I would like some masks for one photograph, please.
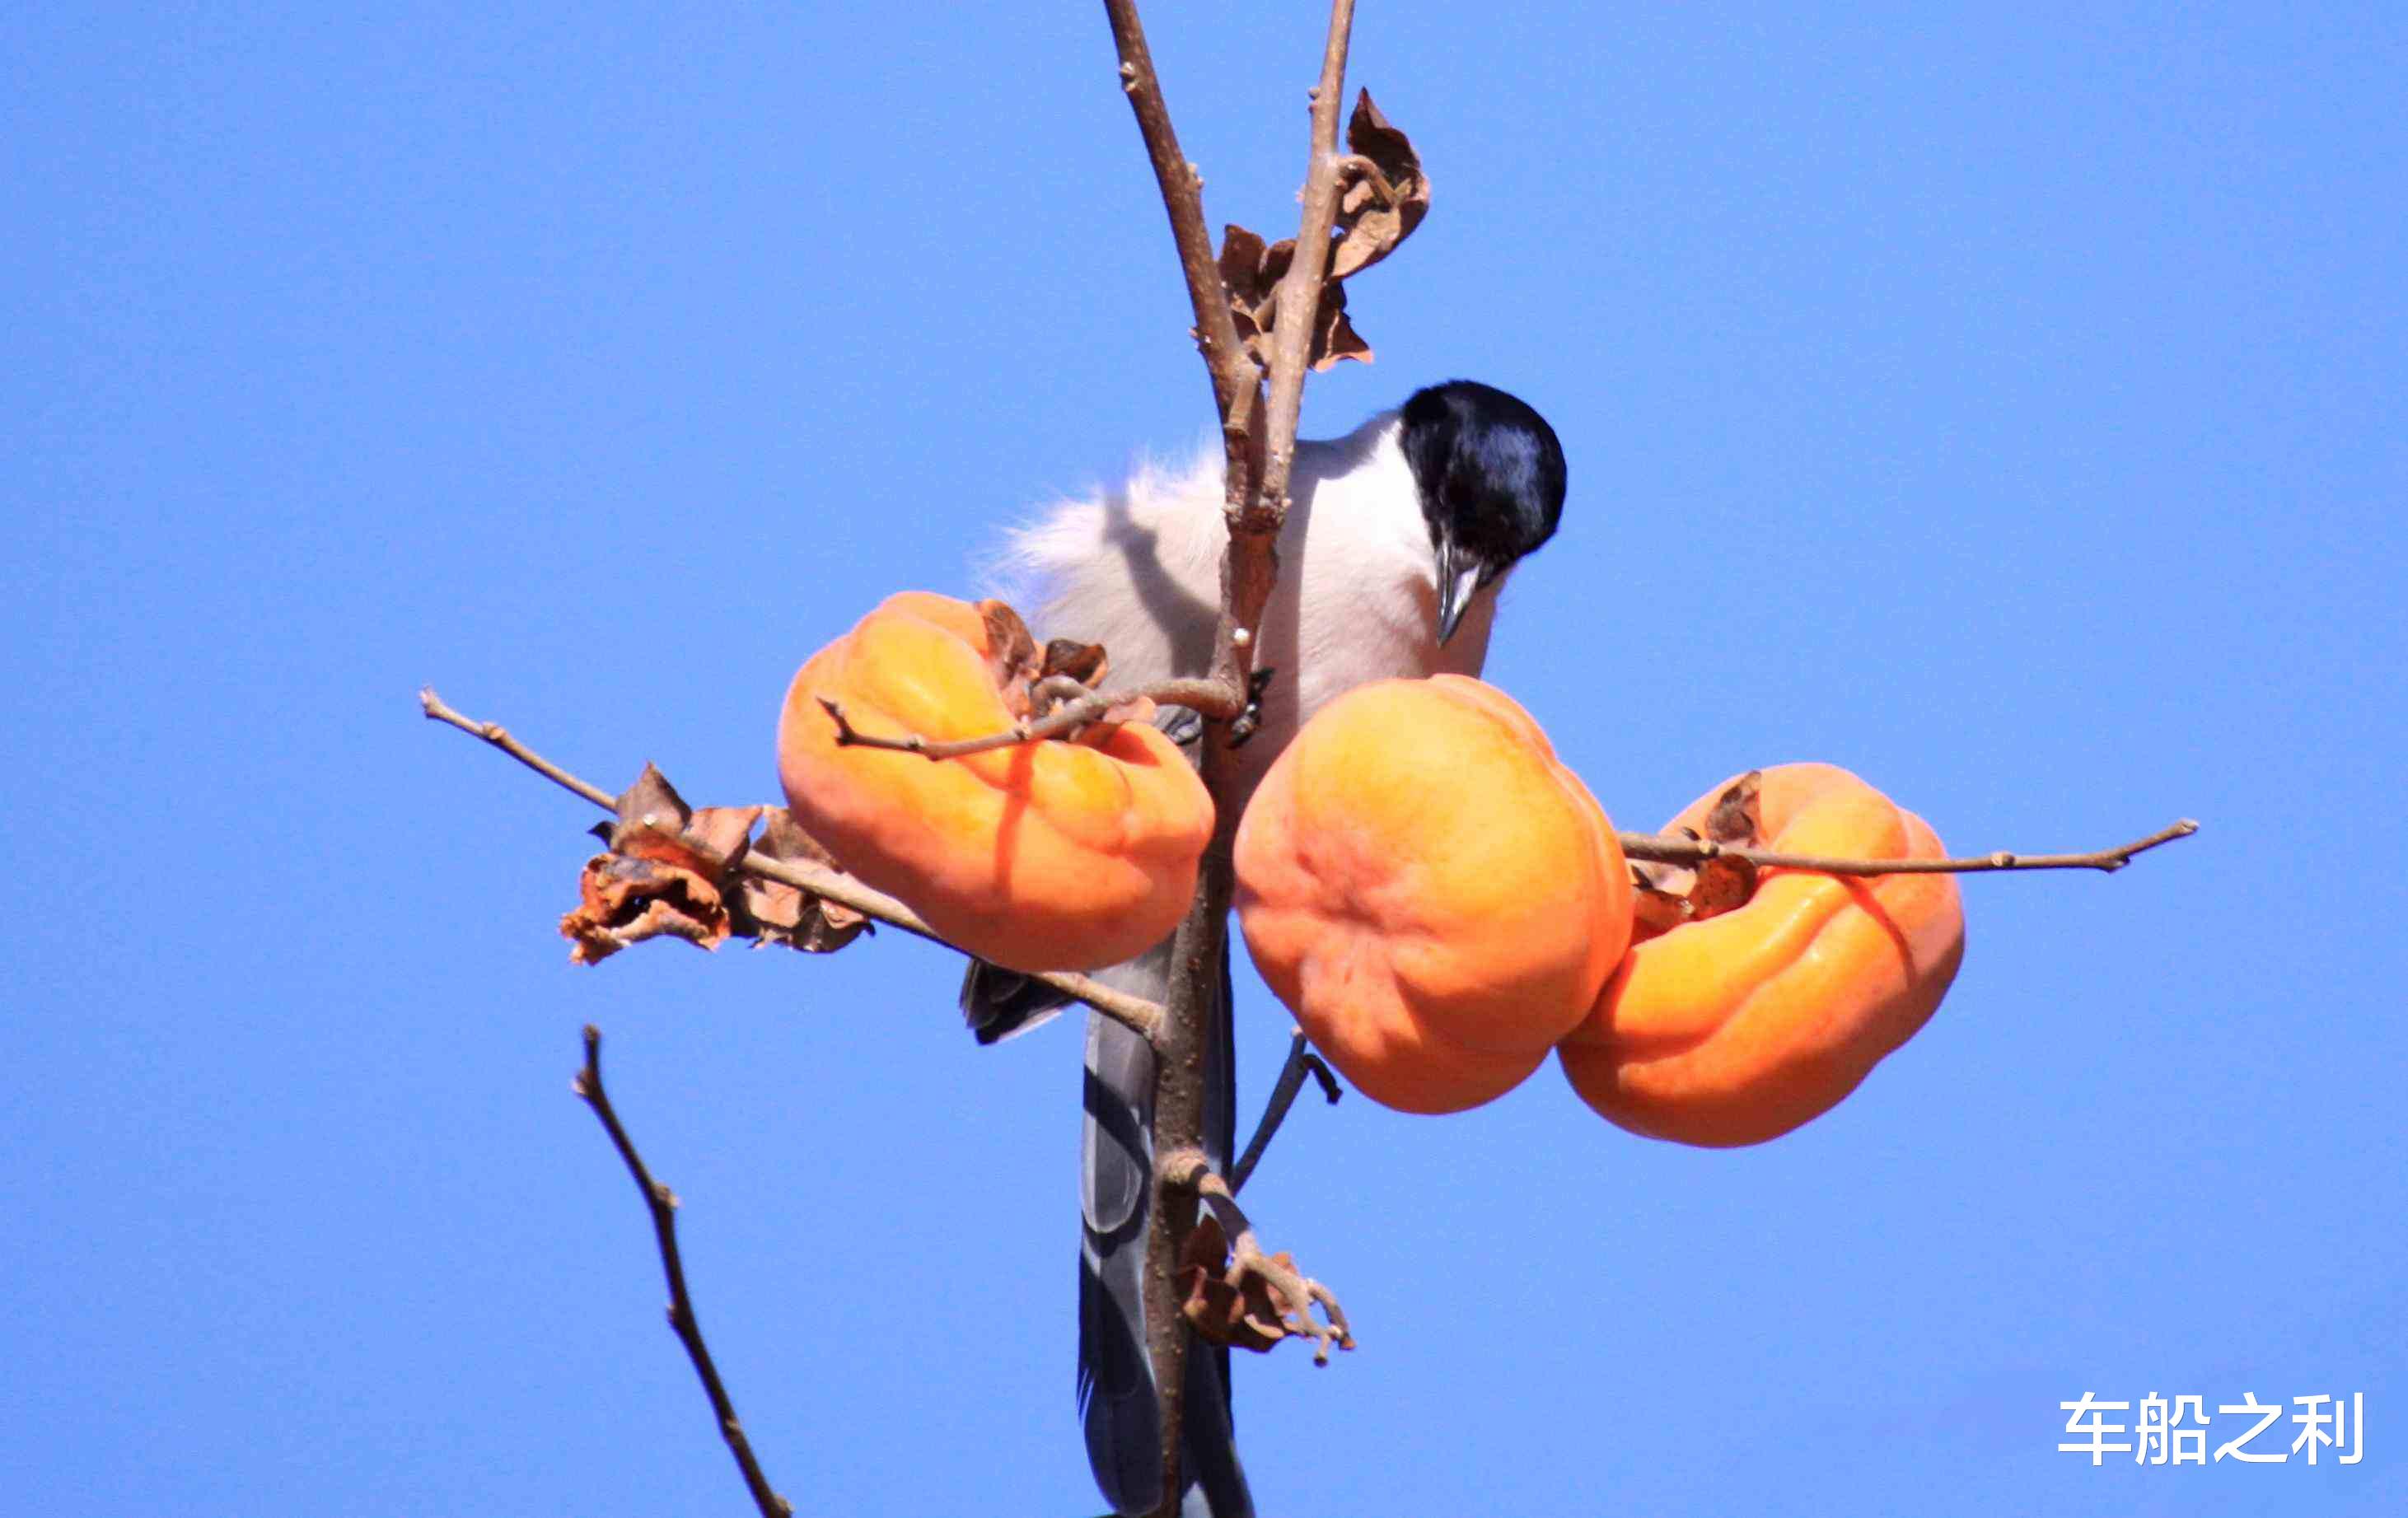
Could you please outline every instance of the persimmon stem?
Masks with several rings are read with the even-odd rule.
[[[736,865],[742,871],[790,886],[961,952],[899,900],[876,891],[841,871],[796,860],[773,858],[750,851]],[[430,686],[419,692],[423,714],[481,739],[554,782],[608,811],[617,811],[617,797],[550,761],[511,737],[500,724],[477,721],[446,705]],[[1118,991],[1088,976],[1068,972],[1043,972],[1030,976],[1116,1020],[1152,1041],[1156,1039],[1165,1015],[1160,1004]]]
[[[2002,851],[1985,855],[1930,859],[1866,859],[1785,853],[1670,835],[1619,832],[1618,840],[1627,858],[1654,862],[1692,865],[1715,857],[1738,858],[1762,867],[1781,867],[1852,876],[2087,868],[2111,873],[2128,866],[2138,854],[2197,833],[2200,823],[2186,818],[2119,847],[2081,853],[2022,854]]]
[[[1237,1286],[1246,1275],[1260,1279],[1287,1308],[1280,1325],[1290,1334],[1313,1339],[1315,1365],[1327,1365],[1331,1347],[1352,1350],[1355,1345],[1346,1315],[1337,1298],[1326,1287],[1263,1251],[1250,1219],[1237,1202],[1232,1185],[1212,1167],[1201,1150],[1184,1149],[1168,1154],[1158,1167],[1164,1185],[1192,1193],[1213,1214],[1230,1246],[1230,1283]],[[1315,1321],[1312,1308],[1319,1307],[1323,1317]]]
[[[702,1334],[690,1295],[676,1234],[677,1196],[669,1187],[654,1179],[615,1111],[605,1088],[599,1064],[601,1033],[589,1024],[582,1030],[584,1059],[571,1087],[596,1115],[645,1201],[650,1213],[670,1296],[667,1316],[703,1386],[722,1435],[763,1518],[792,1518],[793,1505],[771,1487],[753,1452]]]
[[[824,695],[815,697],[837,725],[837,745],[910,752],[933,760],[951,759],[1069,735],[1102,719],[1116,706],[1145,698],[1161,705],[1185,707],[1210,718],[1231,720],[1242,714],[1244,701],[1232,706],[1229,688],[1219,681],[1201,679],[1169,679],[1121,692],[1106,693],[1080,689],[1084,693],[1063,702],[1042,718],[1017,723],[1010,730],[970,738],[938,741],[914,733],[898,738],[865,734],[853,726],[838,701]]]
[[[1293,1030],[1290,1051],[1254,1134],[1229,1173],[1229,1189],[1233,1195],[1242,1190],[1287,1116],[1309,1074],[1318,1081],[1327,1103],[1334,1106],[1342,1096],[1342,1089],[1325,1062],[1311,1051],[1307,1035],[1299,1028]]]

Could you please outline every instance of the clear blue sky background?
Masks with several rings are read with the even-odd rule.
[[[696,799],[767,799],[774,709],[793,666],[892,588],[965,589],[1001,522],[1203,432],[1209,393],[1098,7],[35,7],[7,21],[0,422],[16,906],[0,971],[6,1485],[22,1512],[710,1514],[747,1510],[675,1341],[638,1198],[568,1083],[580,1023],[607,1030],[612,1087],[683,1213],[701,1310],[772,1476],[810,1512],[1092,1512],[1071,1406],[1077,1033],[979,1052],[957,1027],[953,955],[888,936],[831,961],[664,945],[577,971],[559,939],[590,810],[416,711],[422,681],[610,785],[655,759]],[[1466,1117],[1305,1109],[1248,1199],[1354,1311],[1362,1350],[1318,1373],[1298,1352],[1240,1368],[1239,1423],[1266,1513],[2397,1513],[2408,1510],[2408,1225],[2402,1222],[2402,637],[2408,27],[2398,6],[1700,7],[1367,4],[1353,72],[1423,147],[1438,198],[1419,236],[1354,291],[1378,361],[1314,382],[1306,430],[1324,436],[1448,375],[1505,384],[1552,417],[1571,458],[1565,531],[1514,582],[1490,674],[1532,709],[1623,825],[1651,826],[1731,770],[1800,757],[1855,766],[1968,850],[2095,847],[2194,814],[2203,834],[2121,875],[1971,881],[1966,968],[1936,1022],[1832,1116],[1763,1149],[1711,1153],[1639,1140],[1591,1117],[1553,1070]],[[1154,7],[1154,45],[1213,218],[1288,225],[1322,19],[1313,4]],[[2060,1454],[2061,1398],[2366,1393],[2365,1462],[2139,1468]],[[1287,1023],[1256,986],[1240,1012],[1246,1089],[1263,1091]]]

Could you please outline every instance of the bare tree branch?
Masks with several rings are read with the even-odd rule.
[[[895,738],[866,734],[853,727],[839,702],[825,696],[815,697],[838,726],[838,746],[852,746],[914,753],[934,760],[957,758],[1031,742],[1065,737],[1107,717],[1114,707],[1141,700],[1187,708],[1212,719],[1230,720],[1240,716],[1244,703],[1241,692],[1239,706],[1228,705],[1229,690],[1223,683],[1209,680],[1174,678],[1111,694],[1084,690],[1040,719],[1020,721],[1009,731],[953,740],[933,740],[916,733]]]
[[[1226,497],[1234,510],[1252,499],[1261,472],[1262,442],[1258,421],[1262,404],[1261,377],[1239,337],[1203,211],[1200,174],[1181,150],[1134,0],[1104,0],[1117,52],[1119,79],[1143,138],[1172,231],[1196,322],[1194,332],[1208,368],[1224,433]]]
[[[565,788],[608,810],[616,811],[617,797],[559,767],[525,747],[498,723],[480,722],[466,717],[445,704],[431,686],[425,686],[419,693],[423,714],[479,738]]]
[[[583,1028],[584,1064],[572,1081],[572,1089],[595,1113],[645,1200],[650,1212],[670,1296],[667,1316],[707,1394],[717,1424],[763,1518],[792,1518],[794,1506],[771,1487],[757,1460],[706,1343],[690,1296],[674,1227],[679,1199],[670,1188],[653,1178],[621,1122],[605,1090],[599,1065],[600,1032],[590,1024]]]
[[[2200,823],[2186,818],[2143,838],[2118,847],[2083,853],[2021,855],[2002,851],[1981,856],[1875,860],[1793,854],[1675,836],[1623,832],[1616,835],[1627,858],[1654,862],[1690,865],[1719,857],[1742,859],[1759,867],[1781,867],[1852,876],[2087,868],[2112,873],[2126,866],[2138,854],[2197,833]]]
[[[1237,337],[1227,294],[1205,229],[1197,174],[1180,150],[1133,0],[1104,0],[1119,56],[1122,83],[1137,119],[1171,224],[1223,426],[1228,546],[1223,560],[1222,608],[1208,677],[1226,691],[1225,708],[1239,708],[1252,689],[1257,634],[1278,574],[1276,540],[1285,508],[1287,465],[1267,460],[1265,426],[1283,438],[1291,462],[1307,348],[1335,211],[1336,113],[1352,17],[1353,0],[1335,0],[1315,109],[1302,239],[1280,297],[1283,320],[1297,299],[1303,314],[1288,319],[1272,364],[1273,415],[1263,419],[1263,382]],[[1225,805],[1219,835],[1200,864],[1197,898],[1174,939],[1171,991],[1159,1031],[1152,1139],[1157,1155],[1197,1147],[1203,1134],[1207,1058],[1200,1045],[1211,998],[1216,996],[1233,879],[1227,845],[1237,821]],[[1158,1170],[1151,1187],[1145,1276],[1149,1357],[1161,1409],[1164,1513],[1176,1511],[1187,1330],[1177,1301],[1178,1249],[1194,1224],[1194,1193],[1165,1184]],[[1232,795],[1234,730],[1203,744],[1203,773],[1217,801]],[[1280,484],[1267,489],[1274,466]]]
[[[954,948],[907,906],[841,872],[797,860],[771,858],[755,851],[747,852],[736,865],[738,869],[794,887],[948,948]],[[499,724],[472,720],[442,701],[431,686],[419,692],[423,714],[480,738],[539,774],[608,811],[617,810],[617,797],[542,757],[512,737]],[[1122,993],[1088,976],[1068,972],[1044,972],[1030,977],[1099,1010],[1150,1039],[1155,1038],[1163,1019],[1162,1007],[1149,1000]]]
[[[1338,129],[1345,66],[1350,45],[1354,0],[1333,0],[1321,75],[1312,94],[1310,155],[1302,195],[1303,208],[1293,261],[1278,290],[1267,426],[1265,470],[1254,509],[1242,524],[1246,530],[1276,535],[1284,515],[1315,314],[1321,301],[1346,162],[1338,151]],[[1258,627],[1259,604],[1251,617],[1242,602],[1238,609],[1241,626]]]

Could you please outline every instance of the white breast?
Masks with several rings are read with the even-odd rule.
[[[1484,662],[1495,609],[1494,587],[1476,595],[1446,648],[1435,644],[1437,584],[1433,551],[1409,468],[1397,443],[1398,418],[1385,412],[1341,439],[1299,444],[1281,544],[1281,575],[1264,623],[1256,664],[1277,671],[1264,697],[1263,728],[1243,752],[1239,805],[1302,723],[1345,689],[1378,679],[1447,672],[1477,675]],[[1175,471],[1142,466],[1122,487],[1094,498],[1061,503],[1037,523],[1014,535],[1004,564],[1020,594],[1043,597],[1036,634],[1102,642],[1111,655],[1112,686],[1206,671],[1218,616],[1221,561],[1226,545],[1221,463],[1217,449]]]

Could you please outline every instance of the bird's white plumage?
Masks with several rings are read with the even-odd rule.
[[[1399,416],[1387,411],[1338,440],[1298,443],[1280,548],[1281,570],[1254,662],[1276,672],[1263,700],[1261,732],[1241,752],[1240,805],[1303,722],[1339,694],[1371,680],[1447,672],[1477,675],[1484,662],[1498,588],[1489,586],[1473,598],[1454,637],[1442,647],[1436,641],[1437,575],[1428,527],[1398,438]],[[1215,449],[1179,467],[1141,465],[1122,486],[1093,497],[1063,502],[1013,536],[1001,566],[1010,579],[1042,598],[1037,634],[1103,643],[1111,658],[1112,687],[1206,672],[1218,617],[1221,563],[1226,543],[1221,457]]]

